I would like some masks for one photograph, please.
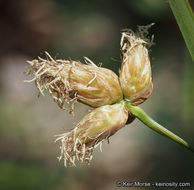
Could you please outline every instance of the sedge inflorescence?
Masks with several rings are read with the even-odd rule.
[[[39,57],[36,60],[28,61],[29,67],[27,74],[34,77],[27,82],[35,82],[40,94],[44,95],[44,91],[48,90],[53,99],[61,109],[67,110],[73,114],[74,112],[74,104],[78,101],[94,108],[91,112],[86,115],[71,131],[56,136],[56,140],[61,142],[60,151],[61,149],[61,154],[58,158],[59,160],[63,159],[65,165],[75,166],[77,161],[89,163],[92,158],[93,149],[99,146],[101,147],[103,141],[106,140],[127,124],[133,121],[135,117],[125,108],[125,102],[128,101],[135,105],[142,103],[151,95],[153,84],[152,85],[151,68],[148,50],[147,48],[151,42],[147,37],[147,28],[140,27],[137,34],[130,30],[122,31],[121,46],[122,63],[119,78],[114,72],[109,69],[104,68],[95,64],[85,56],[85,64],[79,61],[55,59],[53,58],[45,51],[46,57],[45,59]],[[66,104],[70,105],[68,109]]]

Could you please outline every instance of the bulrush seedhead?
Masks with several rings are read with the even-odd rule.
[[[34,77],[33,79],[28,82],[34,81],[41,94],[44,95],[44,90],[48,89],[55,102],[63,109],[67,109],[64,105],[65,102],[72,105],[71,112],[73,109],[73,105],[77,100],[93,107],[99,107],[105,105],[109,105],[121,101],[123,98],[123,96],[118,76],[112,71],[108,69],[96,66],[94,63],[87,58],[85,58],[87,64],[84,64],[79,61],[65,60],[54,60],[46,51],[47,59],[38,58],[38,60],[28,61],[30,68],[28,74]]]
[[[142,38],[143,32],[139,31],[139,33],[135,34],[134,32],[130,30],[126,30],[126,31],[122,33],[121,42],[122,64],[120,74],[120,80],[123,93],[125,98],[131,101],[133,105],[137,105],[142,103],[151,95],[153,86],[151,72],[151,68],[148,50],[147,47],[151,43],[146,39]]]
[[[60,150],[61,154],[58,158],[63,160],[65,165],[76,166],[76,161],[89,163],[92,158],[93,149],[99,145],[101,147],[103,140],[109,140],[109,137],[113,135],[127,124],[131,123],[136,117],[150,128],[160,134],[178,143],[192,151],[193,150],[188,143],[173,133],[156,122],[151,118],[137,105],[142,103],[151,95],[153,86],[151,72],[151,68],[148,49],[152,44],[154,38],[148,39],[148,29],[152,24],[147,26],[139,27],[137,35],[129,29],[122,32],[121,43],[122,65],[121,64],[120,78],[112,71],[108,69],[96,66],[91,60],[85,58],[86,65],[79,61],[65,60],[58,60],[54,59],[46,52],[47,59],[38,58],[32,61],[28,61],[30,70],[26,73],[34,78],[28,82],[34,81],[41,94],[44,95],[44,90],[48,90],[54,100],[63,109],[67,108],[63,105],[67,103],[71,105],[70,113],[73,113],[74,103],[79,101],[95,108],[80,121],[75,128],[70,131],[57,136],[56,140],[61,142]]]
[[[101,145],[104,140],[108,140],[110,136],[114,135],[117,131],[124,127],[127,121],[128,117],[128,112],[125,107],[123,100],[122,102],[112,105],[106,105],[95,109],[85,116],[72,131],[59,135],[57,137],[56,141],[61,141],[62,145],[61,146],[61,155],[58,160],[64,159],[65,166],[67,162],[71,166],[75,165],[75,161],[76,159],[81,162],[85,162],[89,163],[92,158],[93,149],[99,145]]]

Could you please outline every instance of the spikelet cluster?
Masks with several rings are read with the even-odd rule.
[[[48,90],[53,99],[58,105],[59,107],[72,113],[74,109],[74,104],[78,101],[95,108],[89,113],[70,131],[56,136],[56,141],[61,143],[60,149],[61,153],[58,159],[64,161],[64,165],[76,166],[76,161],[90,163],[93,154],[93,149],[102,145],[103,140],[109,140],[109,137],[113,135],[127,124],[131,123],[135,118],[132,114],[127,111],[125,107],[125,101],[130,101],[134,106],[142,103],[151,95],[153,86],[151,72],[151,68],[148,49],[153,40],[147,38],[149,26],[145,27],[139,27],[139,31],[136,35],[132,30],[126,30],[122,32],[121,45],[122,63],[119,77],[111,70],[95,65],[92,61],[85,57],[86,64],[82,63],[79,61],[54,59],[46,52],[46,59],[38,57],[36,60],[28,61],[29,67],[27,74],[34,77],[29,82],[34,81],[40,93],[44,96],[44,91]],[[70,105],[68,110],[66,104]]]

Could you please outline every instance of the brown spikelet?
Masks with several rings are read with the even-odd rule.
[[[86,64],[81,63],[80,61],[64,60],[54,60],[46,51],[47,59],[40,58],[40,57],[36,60],[28,61],[29,66],[29,70],[27,74],[35,77],[31,80],[27,81],[28,82],[34,81],[40,93],[44,96],[44,90],[48,90],[52,97],[54,101],[58,104],[61,109],[67,110],[65,103],[70,104],[71,106],[70,112],[73,112],[74,104],[77,100],[93,107],[97,107],[112,104],[118,102],[122,100],[123,96],[118,77],[114,72],[108,69],[96,66],[92,61],[85,57]]]
[[[151,70],[151,66],[149,57],[148,46],[153,43],[153,39],[152,37],[150,41],[147,37],[148,33],[147,31],[150,26],[150,25],[146,27],[139,27],[139,31],[136,35],[133,31],[129,30],[126,30],[126,31],[122,33],[121,41],[122,63],[120,74],[120,81],[123,93],[125,98],[129,100],[135,105],[141,104],[142,103],[151,95],[153,86],[152,81]]]
[[[57,135],[56,141],[61,141],[61,155],[59,156],[59,160],[63,159],[66,166],[67,162],[70,166],[76,166],[76,161],[89,163],[92,158],[93,149],[100,145],[100,148],[104,140],[108,140],[110,136],[114,135],[117,131],[124,127],[127,121],[128,117],[128,113],[125,107],[123,102],[112,105],[106,105],[95,109],[84,117],[72,131],[59,135]]]

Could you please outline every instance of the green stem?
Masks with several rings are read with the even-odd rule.
[[[156,122],[145,113],[140,107],[131,105],[131,103],[127,102],[125,103],[125,107],[129,110],[131,114],[138,118],[140,120],[147,126],[158,133],[169,138],[174,141],[182,145],[192,151],[193,151],[192,149],[187,142],[182,139],[173,133]]]
[[[175,17],[179,27],[181,31],[187,46],[191,55],[193,62],[194,60],[194,15],[191,7],[188,0],[168,0],[169,3]]]

